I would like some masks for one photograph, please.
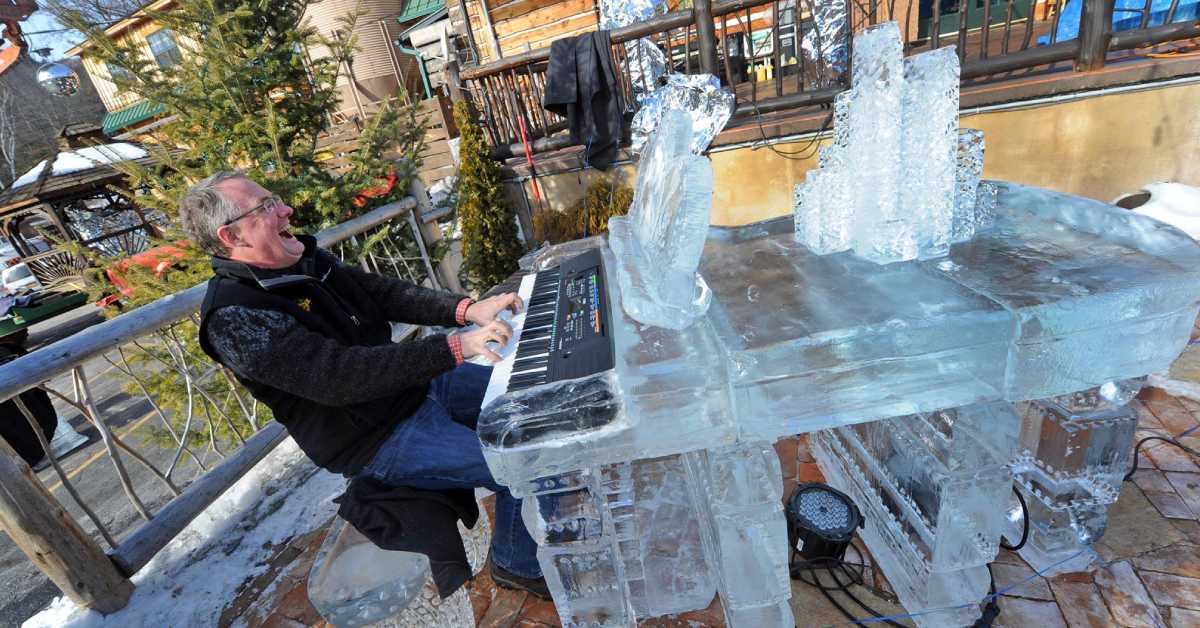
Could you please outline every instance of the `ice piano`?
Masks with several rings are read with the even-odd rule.
[[[679,121],[668,115],[641,158],[637,195],[629,216],[610,220],[609,236],[560,245],[540,254],[523,286],[538,304],[505,364],[498,368],[478,427],[485,455],[497,480],[526,498],[523,516],[539,545],[539,557],[564,626],[633,626],[637,619],[707,607],[719,591],[729,626],[793,626],[781,470],[772,443],[805,431],[828,482],[852,496],[867,519],[861,536],[918,625],[970,625],[989,586],[986,566],[996,555],[1014,480],[1029,502],[1031,535],[1023,555],[1036,567],[1053,568],[1069,557],[1086,564],[1089,536],[1099,535],[1128,461],[1135,419],[1126,405],[1146,375],[1166,370],[1186,344],[1200,305],[1200,245],[1172,227],[1097,201],[1003,182],[984,182],[970,208],[986,207],[987,216],[964,237],[943,243],[940,253],[880,265],[851,250],[818,255],[791,216],[735,228],[707,227],[708,208],[695,193],[711,189],[711,172],[685,161],[686,144],[670,137]],[[567,377],[549,374],[564,337],[603,354]],[[668,199],[652,211],[645,199]],[[686,325],[644,324],[682,319]]]

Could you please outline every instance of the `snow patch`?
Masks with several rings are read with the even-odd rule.
[[[337,510],[331,499],[345,490],[345,478],[315,468],[291,438],[287,439],[220,497],[131,579],[136,587],[127,607],[109,616],[77,607],[65,595],[56,599],[50,606],[25,622],[23,628],[59,627],[80,628],[140,626],[216,626],[221,613],[244,581],[265,571],[270,553],[267,548],[286,542],[289,538],[312,531],[329,520]]]
[[[60,175],[87,170],[99,166],[129,160],[144,158],[150,155],[147,151],[133,144],[120,142],[99,146],[83,148],[77,151],[59,152],[52,166],[51,175]],[[35,182],[47,163],[45,159],[16,180],[10,188],[14,189]]]

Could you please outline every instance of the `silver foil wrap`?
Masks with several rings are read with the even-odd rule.
[[[816,0],[801,3],[803,7],[812,11],[813,21],[805,25],[801,43],[801,48],[807,64],[821,69],[817,81],[820,85],[830,84],[838,79],[847,69],[849,57],[848,45],[849,41],[847,3]]]
[[[647,19],[659,13],[664,13],[668,11],[666,0],[602,0],[600,11],[600,30],[610,30],[630,25]]]
[[[644,38],[627,42],[624,45],[628,75],[635,99],[640,104],[658,87],[660,79],[666,75],[667,71],[665,55],[659,47],[649,39]]]
[[[633,152],[639,154],[651,133],[656,129],[664,111],[668,109],[680,110],[688,114],[692,121],[692,132],[691,151],[696,154],[702,154],[717,134],[722,130],[734,111],[736,100],[734,94],[722,88],[718,79],[714,76],[706,74],[687,75],[681,74],[669,74],[665,83],[642,101],[640,109],[632,121],[631,142]]]

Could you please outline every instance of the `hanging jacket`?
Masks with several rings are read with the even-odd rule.
[[[613,66],[609,31],[597,31],[573,37],[556,40],[551,46],[543,104],[544,108],[567,119],[572,142],[585,145],[587,164],[604,170],[614,159],[622,136],[623,110],[621,93]]]

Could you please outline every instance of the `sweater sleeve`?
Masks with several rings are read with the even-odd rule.
[[[373,295],[388,320],[412,324],[441,326],[446,327],[463,325],[456,316],[459,305],[466,297],[444,291],[434,290],[400,279],[364,271],[360,268],[343,264],[340,269],[349,275],[353,280]]]
[[[286,313],[238,306],[229,306],[213,312],[207,326],[208,340],[222,363],[241,376],[325,405],[340,406],[382,398],[404,389],[421,385],[456,367],[456,358],[445,335],[438,334],[383,346],[346,346],[309,330]]]

